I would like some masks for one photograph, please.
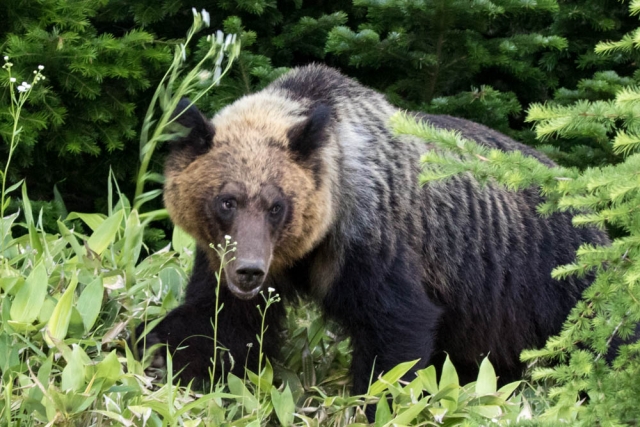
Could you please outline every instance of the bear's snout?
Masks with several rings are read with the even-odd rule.
[[[239,261],[235,272],[238,280],[238,284],[240,287],[249,291],[261,285],[266,274],[264,262],[260,261]]]

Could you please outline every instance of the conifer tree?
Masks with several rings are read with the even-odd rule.
[[[541,418],[554,425],[560,422],[586,426],[601,425],[619,426],[633,424],[640,418],[640,345],[639,339],[640,305],[640,215],[637,208],[640,203],[640,182],[637,177],[640,166],[640,89],[635,76],[621,77],[612,72],[600,72],[591,79],[582,81],[574,91],[563,91],[564,103],[535,104],[528,111],[527,120],[534,123],[537,138],[559,137],[566,141],[598,140],[616,158],[611,164],[585,168],[547,168],[534,159],[518,153],[506,153],[481,147],[453,132],[440,132],[426,124],[417,124],[401,117],[394,119],[398,132],[418,135],[437,144],[444,151],[432,151],[424,157],[424,183],[470,171],[483,182],[496,181],[512,190],[538,184],[547,201],[538,208],[543,216],[558,211],[571,211],[577,214],[574,218],[574,226],[614,227],[620,231],[610,246],[598,247],[586,244],[579,249],[574,263],[555,268],[554,277],[594,275],[595,280],[571,314],[559,335],[551,338],[543,349],[524,352],[524,359],[533,363],[533,379],[551,382],[552,386],[548,391],[549,407]],[[626,35],[619,41],[599,43],[594,51],[602,63],[617,65],[622,57],[634,58],[639,52],[635,41],[640,33],[640,28]],[[589,100],[595,87],[613,94],[610,100]],[[640,13],[640,2],[636,0],[629,5],[632,15]],[[612,349],[619,346],[617,353]]]

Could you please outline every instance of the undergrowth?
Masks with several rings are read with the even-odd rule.
[[[290,310],[281,364],[261,358],[259,372],[239,378],[229,374],[213,380],[208,391],[194,390],[190,384],[175,384],[170,354],[162,373],[149,368],[153,354],[137,359],[127,343],[137,324],[149,320],[150,328],[180,301],[193,261],[194,241],[181,230],[175,228],[170,245],[151,254],[142,237],[151,222],[167,216],[165,210],[143,211],[144,204],[160,195],[160,187],[145,191],[145,183],[162,183],[162,177],[146,171],[156,146],[182,130],[169,131],[175,118],[170,115],[184,95],[196,101],[205,91],[213,90],[239,52],[239,45],[234,36],[210,35],[210,51],[196,67],[186,72],[183,68],[191,36],[208,25],[208,13],[194,13],[194,23],[184,43],[176,46],[173,62],[155,93],[141,131],[139,171],[136,192],[131,200],[121,192],[113,175],[106,184],[108,214],[71,212],[57,221],[57,233],[45,232],[41,212],[34,212],[24,182],[6,183],[6,174],[2,175],[0,238],[0,386],[0,424],[7,426],[163,426],[354,425],[366,423],[364,407],[375,404],[376,425],[514,425],[518,420],[531,418],[531,403],[521,394],[513,394],[520,383],[512,383],[498,390],[495,372],[487,359],[482,363],[477,383],[460,386],[454,366],[447,360],[438,380],[434,366],[419,371],[410,383],[400,380],[415,362],[404,363],[374,380],[366,396],[350,396],[348,368],[351,354],[348,341],[326,324],[316,310],[307,301]],[[44,79],[40,68],[31,84],[16,85],[10,74],[8,89],[15,115],[10,154],[20,141],[20,111],[27,104],[31,86]],[[20,188],[20,211],[5,215],[5,207]],[[282,303],[271,289],[262,294],[272,304]],[[11,72],[10,58],[5,58],[5,72]],[[229,248],[219,248],[227,255],[233,256]]]

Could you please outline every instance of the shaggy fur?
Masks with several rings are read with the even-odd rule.
[[[557,332],[589,281],[572,278],[562,282],[551,280],[551,269],[573,261],[575,251],[581,243],[607,244],[606,234],[591,228],[573,229],[568,213],[539,218],[535,207],[542,201],[535,189],[512,193],[491,185],[481,188],[470,175],[459,176],[447,182],[418,187],[419,157],[430,146],[414,138],[393,136],[387,127],[388,118],[397,111],[381,95],[327,67],[314,65],[293,70],[260,92],[238,100],[207,122],[193,106],[182,115],[179,121],[192,129],[190,136],[174,144],[166,168],[165,202],[174,222],[195,237],[198,243],[196,262],[184,304],[172,312],[151,332],[150,342],[167,342],[172,350],[187,345],[176,353],[173,365],[184,369],[182,379],[206,378],[213,347],[211,325],[218,260],[208,243],[220,243],[233,227],[233,220],[223,220],[211,209],[225,191],[236,191],[239,195],[237,211],[258,212],[263,200],[282,200],[287,214],[260,239],[251,245],[238,238],[239,251],[254,245],[271,247],[263,287],[272,286],[289,302],[298,294],[317,299],[327,316],[337,321],[351,336],[353,347],[353,392],[364,393],[373,369],[374,377],[403,361],[420,359],[416,369],[441,360],[446,351],[451,357],[463,381],[475,380],[478,363],[487,353],[503,382],[521,377],[523,367],[518,358],[522,349],[540,347],[549,336]],[[247,357],[247,342],[255,349],[259,320],[255,306],[262,298],[240,300],[232,287],[223,286],[218,338],[241,366]],[[547,157],[482,125],[451,117],[426,115],[421,117],[439,128],[456,129],[479,143],[505,150],[519,150],[553,166]],[[278,325],[285,311],[280,307],[270,310],[265,350],[270,357],[277,357]],[[255,350],[248,355],[249,366],[255,369],[257,357]],[[257,216],[251,224],[262,224]]]

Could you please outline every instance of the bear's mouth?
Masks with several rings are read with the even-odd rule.
[[[262,283],[254,288],[247,290],[248,289],[243,289],[236,285],[233,280],[230,279],[229,274],[226,274],[226,285],[233,295],[240,299],[245,300],[249,300],[255,297],[260,291],[262,287]]]

